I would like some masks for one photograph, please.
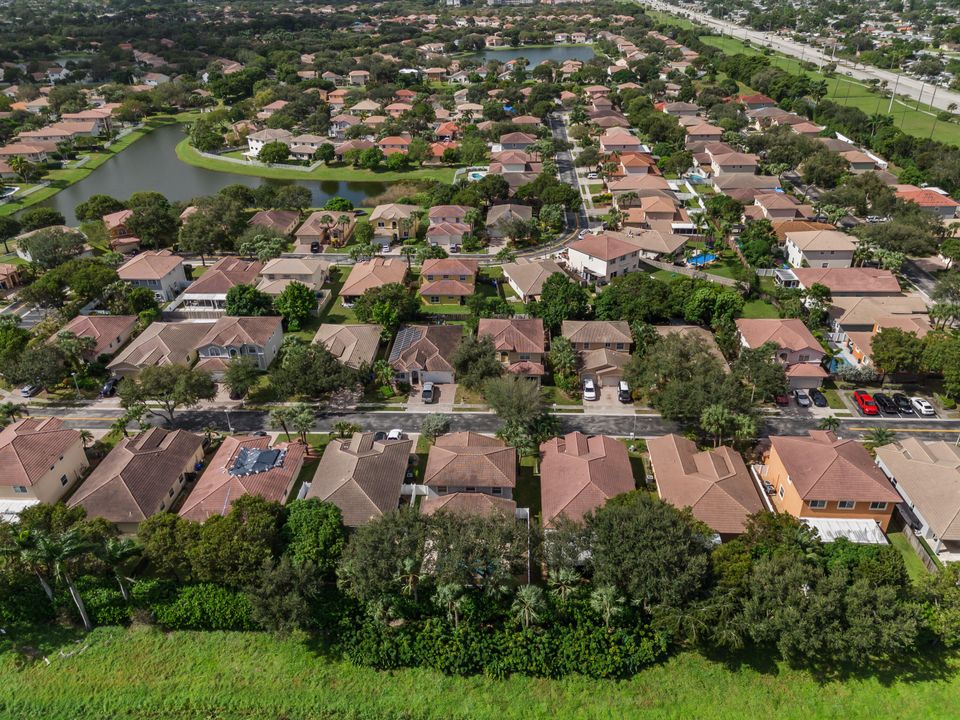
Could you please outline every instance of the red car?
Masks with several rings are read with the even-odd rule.
[[[858,390],[853,393],[853,397],[861,411],[865,415],[878,415],[878,407],[870,394],[862,390]]]

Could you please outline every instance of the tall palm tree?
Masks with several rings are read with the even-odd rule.
[[[129,538],[110,538],[103,547],[98,549],[98,555],[113,571],[125,601],[129,601],[129,590],[125,582],[126,574],[130,570],[134,560],[140,557],[142,549],[137,542]]]
[[[82,598],[74,582],[70,568],[73,561],[93,551],[96,547],[78,530],[74,528],[58,534],[38,534],[36,542],[37,553],[41,557],[56,579],[63,582],[66,586],[80,614],[84,627],[88,631],[92,630],[92,623]]]
[[[54,592],[45,575],[48,571],[43,559],[38,552],[37,543],[38,536],[29,530],[25,529],[11,533],[10,542],[1,547],[0,551],[4,555],[16,558],[27,568],[36,575],[46,595],[51,602],[54,600]]]
[[[346,239],[345,235],[345,231],[351,220],[351,216],[346,214],[340,214],[337,218],[336,223],[340,230],[340,244],[345,244]]]
[[[289,424],[292,422],[293,416],[290,408],[286,406],[279,406],[272,409],[269,414],[268,421],[271,427],[282,429],[286,436],[287,442],[290,442],[291,436],[289,428]]]
[[[401,585],[401,592],[413,599],[414,603],[418,603],[419,599],[418,594],[420,580],[422,576],[421,563],[415,558],[409,557],[403,560],[402,566],[396,577],[397,582]]]
[[[320,218],[320,224],[325,230],[328,234],[333,225],[334,225],[334,221],[331,215],[324,213]]]
[[[81,429],[79,432],[81,441],[84,448],[89,447],[93,443],[94,439],[92,432],[86,429]]]
[[[543,592],[540,587],[533,585],[525,585],[518,589],[511,607],[511,611],[525,629],[539,620],[546,606]]]
[[[611,622],[623,612],[623,600],[619,595],[615,587],[608,585],[598,587],[591,593],[590,602],[590,607],[603,621],[606,628],[610,627]]]
[[[110,430],[111,433],[121,434],[125,439],[130,435],[127,428],[128,420],[127,416],[121,416],[114,421],[111,425]]]
[[[20,404],[11,402],[0,403],[0,417],[12,421],[27,414],[27,410],[26,407]]]

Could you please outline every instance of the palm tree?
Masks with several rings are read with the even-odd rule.
[[[0,405],[0,416],[7,420],[14,420],[27,414],[27,410],[26,407],[20,404],[11,402],[5,402]]]
[[[334,423],[332,427],[333,432],[340,438],[343,439],[351,435],[356,432],[359,432],[363,429],[357,424],[344,421],[339,421]]]
[[[340,230],[340,244],[345,244],[346,239],[345,235],[345,231],[351,220],[351,216],[346,214],[340,214],[337,218],[336,223]]]
[[[93,443],[94,439],[92,432],[86,429],[81,429],[79,432],[81,441],[84,448],[86,448]]]
[[[836,432],[840,426],[840,420],[835,416],[831,415],[823,418],[817,427],[821,430],[832,432]]]
[[[71,575],[70,568],[72,561],[93,551],[96,547],[78,529],[74,528],[58,534],[38,534],[36,541],[36,549],[39,556],[43,558],[45,564],[51,571],[55,579],[62,581],[67,587],[72,598],[80,614],[84,627],[88,631],[92,630],[92,624],[83,601]]]
[[[8,545],[4,545],[0,551],[4,555],[15,557],[32,572],[36,575],[45,593],[50,601],[54,601],[54,592],[44,575],[47,568],[38,552],[37,545],[37,535],[29,530],[24,529],[11,534],[11,540]]]
[[[412,246],[403,246],[400,251],[400,252],[406,259],[408,266],[408,273],[411,269],[412,265],[411,258],[417,254],[417,248]]]
[[[591,594],[590,601],[590,607],[603,621],[606,628],[609,628],[613,619],[620,615],[623,611],[623,600],[619,595],[615,587],[608,585],[596,588]]]
[[[375,379],[380,385],[385,386],[389,385],[392,383],[394,376],[394,369],[386,359],[381,358],[374,363],[372,367],[372,371]]]
[[[282,429],[286,436],[287,442],[290,442],[291,436],[288,424],[292,422],[293,416],[291,408],[284,406],[280,406],[272,409],[269,414],[268,421],[272,428],[278,428]]]
[[[548,572],[548,582],[553,592],[564,604],[568,598],[580,584],[582,579],[577,572],[568,568],[563,568],[553,571]]]
[[[518,589],[511,607],[511,611],[520,622],[524,629],[537,622],[546,606],[542,589],[534,585],[525,585]]]
[[[213,440],[213,436],[219,432],[214,426],[208,425],[203,428],[202,432],[204,433],[205,443],[209,446]]]
[[[142,549],[137,542],[129,538],[110,538],[97,554],[113,571],[125,601],[129,601],[129,591],[124,581],[127,573],[133,564],[133,560],[140,557]]]
[[[446,584],[437,588],[436,594],[434,600],[438,605],[446,610],[448,619],[452,621],[456,628],[459,623],[459,613],[463,605],[462,589],[459,585],[453,584]]]
[[[413,599],[414,603],[418,603],[418,594],[420,578],[422,576],[420,563],[414,557],[408,557],[403,562],[402,567],[396,578],[397,582],[401,585],[401,592]]]
[[[707,433],[714,436],[715,447],[721,445],[723,440],[723,436],[734,420],[733,414],[723,405],[713,404],[705,408],[702,413],[700,419],[700,426]]]
[[[126,415],[124,415],[116,419],[112,424],[110,428],[111,433],[121,434],[125,438],[129,437],[128,428],[127,430],[128,419]]]
[[[307,446],[307,435],[313,428],[315,421],[315,414],[313,408],[305,403],[299,403],[292,408],[291,424],[299,436],[302,443]]]
[[[890,444],[895,440],[895,432],[885,427],[875,427],[867,435],[867,443],[868,447],[873,448],[879,447]]]
[[[320,225],[329,233],[330,228],[334,225],[334,221],[331,215],[324,213],[320,218]]]

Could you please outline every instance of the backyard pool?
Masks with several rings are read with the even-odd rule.
[[[485,177],[487,173],[486,171],[472,171],[468,173],[468,179],[471,181],[478,181]]]
[[[694,267],[702,267],[716,261],[718,255],[711,253],[701,253],[688,259],[687,264]]]

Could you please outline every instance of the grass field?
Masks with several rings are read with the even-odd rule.
[[[410,170],[405,172],[373,171],[346,166],[320,167],[308,172],[279,168],[270,168],[224,161],[201,156],[190,144],[186,137],[176,147],[177,158],[188,164],[214,171],[276,179],[387,182],[394,182],[402,180],[435,180],[446,183],[451,183],[455,170],[452,168],[434,168]]]
[[[908,543],[903,532],[888,532],[888,538],[891,545],[899,551],[903,558],[910,578],[915,581],[929,574],[923,563],[914,550]]]
[[[906,682],[872,677],[820,682],[810,675],[769,664],[710,660],[694,653],[681,654],[624,682],[600,682],[576,677],[558,681],[513,677],[501,682],[483,677],[453,679],[425,669],[383,673],[357,668],[325,655],[297,637],[278,637],[254,633],[163,633],[146,627],[127,630],[107,628],[96,630],[76,644],[64,637],[24,638],[18,642],[38,649],[51,659],[49,667],[41,660],[22,668],[9,648],[11,635],[5,636],[0,661],[0,716],[52,720],[176,720],[331,719],[420,719],[469,720],[625,718],[732,720],[770,717],[785,720],[820,718],[868,719],[953,717],[960,688],[956,660],[929,662]],[[86,651],[67,658],[59,657],[58,649],[77,650],[86,645]]]
[[[881,98],[878,94],[869,92],[867,84],[838,73],[831,79],[819,72],[803,70],[798,59],[775,53],[768,56],[773,65],[794,74],[803,72],[814,79],[828,82],[828,98],[843,105],[857,107],[869,115],[877,113],[885,114],[890,103],[889,98]],[[934,111],[927,103],[921,103],[917,111],[917,102],[898,98],[893,102],[892,113],[895,124],[908,134],[924,138],[929,137],[934,127]],[[717,48],[729,54],[742,53],[754,55],[763,54],[761,49],[730,37],[702,36],[701,40],[706,44]],[[960,145],[960,125],[948,122],[936,122],[935,137],[944,142]]]

